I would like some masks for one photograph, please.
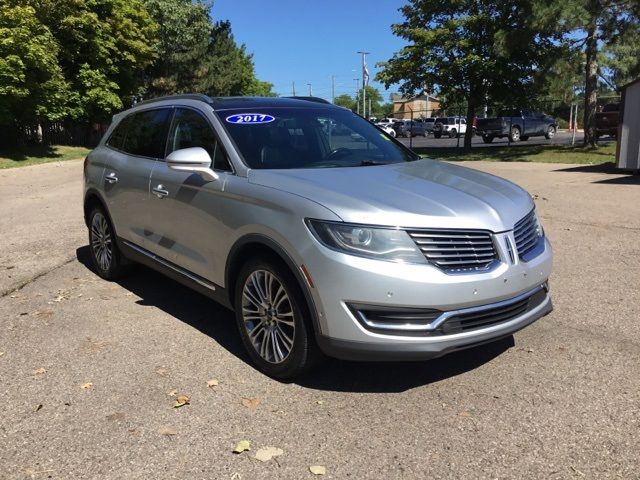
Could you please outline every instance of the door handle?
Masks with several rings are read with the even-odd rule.
[[[105,176],[105,179],[108,183],[113,184],[118,182],[118,178],[115,173],[116,172],[110,172],[109,174]]]
[[[152,187],[152,191],[159,199],[166,197],[169,193],[164,187],[162,184],[160,184],[153,188]]]

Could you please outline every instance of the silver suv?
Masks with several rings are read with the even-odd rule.
[[[144,263],[233,309],[243,343],[258,368],[276,378],[290,378],[308,369],[324,354],[344,359],[373,360],[426,359],[509,336],[552,310],[547,281],[551,271],[552,253],[529,195],[518,186],[494,176],[452,164],[423,159],[354,113],[312,98],[211,98],[200,95],[183,95],[147,101],[115,116],[107,134],[85,162],[84,210],[93,262],[99,275],[111,281],[124,273],[131,262]]]

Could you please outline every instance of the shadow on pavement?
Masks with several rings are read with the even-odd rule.
[[[292,382],[307,388],[332,391],[357,392],[400,392],[449,378],[473,370],[499,356],[514,345],[514,338],[510,336],[501,340],[451,354],[441,358],[422,362],[349,362],[330,358],[315,371]],[[136,303],[143,306],[154,306],[207,335],[231,353],[252,367],[237,331],[234,314],[212,300],[150,269],[140,265],[135,268],[131,275],[116,282],[121,286],[141,298]],[[75,251],[79,262],[94,273],[88,246],[82,246]]]
[[[594,165],[582,165],[573,167],[561,168],[554,171],[559,172],[599,173],[615,175],[615,177],[594,181],[595,184],[630,185],[640,185],[640,175],[632,173],[631,172],[617,169],[615,163],[611,162]]]

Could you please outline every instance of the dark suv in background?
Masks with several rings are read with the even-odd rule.
[[[401,121],[393,124],[393,128],[396,132],[396,136],[412,137],[413,136],[421,136],[426,137],[428,133],[427,128],[425,123],[420,121]]]

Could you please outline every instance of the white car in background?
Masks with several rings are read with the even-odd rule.
[[[437,117],[433,126],[433,133],[435,138],[440,138],[443,136],[449,136],[449,138],[455,138],[466,133],[466,119],[459,117]]]
[[[389,135],[395,138],[396,134],[395,130],[391,127],[391,123],[386,124],[382,122],[379,122],[375,124],[375,125]]]

